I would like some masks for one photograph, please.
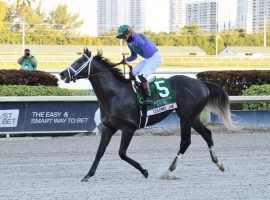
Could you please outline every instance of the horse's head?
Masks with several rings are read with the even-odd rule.
[[[83,55],[72,63],[67,69],[63,70],[60,74],[60,78],[66,82],[67,83],[74,81],[74,82],[78,79],[85,78],[89,78],[90,76],[94,76],[100,74],[104,74],[105,72],[109,72],[118,80],[125,82],[129,81],[129,80],[125,78],[123,74],[119,68],[115,67],[122,63],[117,63],[115,64],[111,62],[107,59],[103,57],[102,52],[99,51],[97,55],[95,56],[91,55],[91,52],[87,49],[85,49]]]
[[[74,81],[74,83],[77,79],[84,78],[88,78],[90,75],[92,71],[92,61],[94,57],[88,49],[84,49],[83,55],[72,63],[71,65],[60,73],[60,78],[63,80],[67,83]]]

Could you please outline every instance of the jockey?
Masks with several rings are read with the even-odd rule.
[[[134,28],[127,25],[123,25],[118,28],[117,36],[115,36],[119,39],[123,39],[126,41],[129,48],[131,52],[130,56],[124,60],[122,60],[122,63],[134,61],[137,57],[137,53],[138,54],[145,59],[140,62],[132,69],[132,74],[135,76],[139,75],[138,76],[140,80],[142,85],[143,91],[145,94],[146,98],[144,102],[144,104],[148,105],[153,103],[153,98],[152,98],[148,80],[146,79],[161,65],[162,61],[162,60],[157,48],[151,41],[151,40],[144,35],[139,33],[135,33]]]

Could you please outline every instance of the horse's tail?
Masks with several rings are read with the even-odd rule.
[[[231,130],[235,130],[238,129],[233,123],[231,117],[230,107],[229,98],[228,94],[220,87],[218,85],[207,82],[204,82],[205,84],[209,89],[210,93],[210,97],[208,101],[207,106],[210,110],[219,115],[222,121],[227,128]]]

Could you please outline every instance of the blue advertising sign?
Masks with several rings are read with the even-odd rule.
[[[93,131],[97,127],[96,123],[94,119],[95,114],[98,108],[98,102],[21,102],[17,103],[9,102],[5,102],[0,104],[0,132],[18,132],[22,131],[26,132],[37,131]]]
[[[17,102],[0,102],[0,133],[21,133],[42,132],[40,133],[49,132],[100,132],[101,125],[99,105],[97,101],[51,101],[47,102],[43,101],[35,101],[31,102],[25,101],[21,101]],[[179,119],[174,111],[165,120],[149,127],[160,127],[178,125],[179,123]]]
[[[20,131],[23,131],[24,120],[25,116],[22,114],[26,112],[25,110],[26,108],[25,103],[1,103],[0,106],[0,132]]]

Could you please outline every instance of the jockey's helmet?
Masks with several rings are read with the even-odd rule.
[[[119,39],[123,38],[128,31],[129,29],[129,25],[121,25],[118,29],[116,38],[117,37]]]

